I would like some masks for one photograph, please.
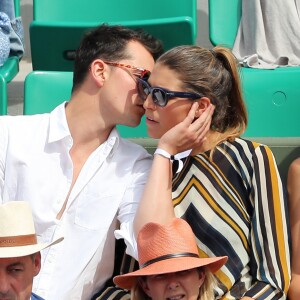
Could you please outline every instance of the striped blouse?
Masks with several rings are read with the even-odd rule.
[[[215,149],[212,159],[209,152],[185,159],[183,171],[173,177],[173,203],[176,216],[187,220],[195,233],[201,257],[227,255],[229,259],[227,264],[215,275],[219,283],[215,299],[240,299],[243,295],[257,299],[286,299],[290,278],[290,236],[288,220],[286,192],[282,184],[272,152],[268,147],[254,142],[238,138],[233,142],[224,142]]]

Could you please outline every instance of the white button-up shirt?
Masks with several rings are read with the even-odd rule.
[[[34,280],[33,292],[48,300],[90,299],[93,294],[102,287],[107,279],[111,277],[113,271],[115,238],[113,232],[121,226],[121,234],[128,239],[128,243],[134,245],[132,226],[133,219],[151,166],[151,157],[142,147],[120,137],[116,129],[112,131],[108,139],[91,154],[83,167],[69,196],[66,208],[60,221],[56,218],[66,199],[72,182],[73,166],[69,152],[72,146],[72,139],[66,120],[64,103],[49,114],[44,114],[29,116],[4,116],[0,118],[0,203],[15,200],[25,200],[31,203],[39,242],[49,242],[61,236],[66,237],[62,242],[44,250],[42,254],[42,268],[40,273]],[[130,254],[136,257],[136,252]]]

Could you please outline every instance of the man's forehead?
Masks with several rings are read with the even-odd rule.
[[[126,53],[131,59],[132,60],[136,60],[145,59],[154,62],[154,59],[152,55],[146,48],[144,45],[137,41],[129,41],[126,47]]]
[[[8,265],[17,264],[22,264],[31,259],[30,255],[26,256],[19,257],[5,258],[0,258],[0,266]]]

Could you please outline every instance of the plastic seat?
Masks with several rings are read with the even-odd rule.
[[[64,101],[69,101],[71,94],[73,76],[73,72],[51,71],[32,71],[26,76],[24,84],[24,104],[23,111],[24,115],[31,115],[41,113],[47,113],[54,109],[58,105]],[[146,125],[143,119],[140,125],[135,128],[124,126],[117,126],[122,137],[127,138],[142,138],[147,137],[147,132]]]
[[[47,113],[53,110],[59,104],[70,99],[71,93],[73,74],[72,72],[51,72],[33,71],[28,74],[25,79],[24,84],[24,101],[23,112],[25,115],[29,115],[41,113]]]
[[[7,104],[8,100],[7,95],[7,84],[18,74],[19,70],[19,58],[16,56],[12,56],[7,59],[7,61],[0,68],[0,115],[6,115],[7,113]],[[14,0],[15,9],[15,13],[16,17],[20,16],[20,5],[19,0]]]
[[[164,47],[166,50],[174,46],[182,44],[195,44],[197,33],[197,22],[196,18],[197,6],[197,0],[154,0],[150,1],[130,0],[111,0],[107,1],[91,0],[86,1],[78,0],[33,0],[34,15],[32,23],[30,25],[30,38],[33,70],[50,70],[73,71],[73,57],[74,51],[77,47],[84,32],[103,23],[114,25],[123,25],[132,28],[141,28],[159,38],[164,42]]]
[[[248,137],[300,137],[299,117],[300,105],[300,67],[292,67],[278,68],[274,70],[265,70],[242,67],[240,72],[242,83],[243,91],[249,115],[249,123],[248,128],[244,135]],[[232,48],[234,44],[241,17],[242,4],[242,0],[230,0],[226,1],[214,0],[209,0],[209,19],[210,39],[213,45],[221,45]]]

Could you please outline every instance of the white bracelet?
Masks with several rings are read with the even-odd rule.
[[[166,151],[162,149],[158,148],[157,148],[154,153],[154,155],[157,154],[162,156],[171,160],[174,160],[174,155],[172,155]]]
[[[172,155],[166,151],[162,149],[158,148],[157,148],[154,153],[154,155],[157,154],[169,159],[170,159],[172,163],[175,160],[179,161],[178,162],[178,167],[176,173],[178,173],[182,170],[183,166],[183,164],[182,159],[185,158],[191,154],[192,149],[179,153],[175,155]]]

